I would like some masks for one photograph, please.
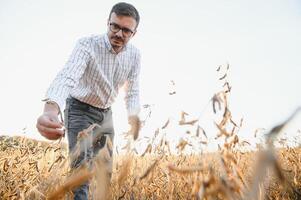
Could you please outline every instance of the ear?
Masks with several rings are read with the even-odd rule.
[[[107,26],[109,26],[110,20],[111,19],[107,19]]]

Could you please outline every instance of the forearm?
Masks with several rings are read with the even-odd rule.
[[[87,64],[90,60],[90,53],[89,55],[90,47],[88,39],[83,38],[78,41],[73,51],[64,67],[57,75],[51,84],[46,93],[45,98],[55,102],[57,105],[58,112],[65,107],[65,102],[69,95],[72,89],[78,82],[84,73],[85,69],[87,68]],[[49,109],[47,105],[47,109],[54,110],[51,105]]]
[[[139,97],[135,98],[132,98],[127,100],[126,103],[127,112],[128,116],[134,116],[139,115],[140,111],[140,106]]]
[[[139,52],[136,56],[133,67],[128,77],[126,87],[125,86],[126,94],[125,99],[126,103],[126,107],[128,112],[128,116],[137,115],[139,114],[140,110],[140,100],[139,83],[140,63],[140,54]]]
[[[140,97],[139,90],[138,81],[134,81],[136,82],[130,82],[127,86],[129,87],[126,87],[126,94],[125,98],[127,113],[128,111],[128,116],[137,115],[139,114],[140,110]]]

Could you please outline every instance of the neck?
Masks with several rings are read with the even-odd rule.
[[[112,46],[113,50],[117,53],[122,52],[120,51],[124,48],[122,47],[116,46]]]

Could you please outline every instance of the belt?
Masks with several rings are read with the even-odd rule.
[[[84,106],[90,107],[98,111],[103,112],[107,112],[111,110],[111,107],[105,108],[99,108],[91,105],[87,103],[81,101],[73,97],[69,96],[68,99],[71,101],[75,102],[79,104],[86,105]]]

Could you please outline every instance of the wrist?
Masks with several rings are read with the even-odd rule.
[[[60,113],[60,109],[57,103],[54,101],[47,99],[45,100],[44,113],[54,114],[58,115]]]
[[[58,115],[57,111],[48,110],[44,110],[43,114],[45,115],[49,115],[50,117],[50,115],[53,116],[58,116]]]
[[[130,122],[134,122],[139,121],[139,117],[136,115],[132,115],[128,116],[128,121]]]

